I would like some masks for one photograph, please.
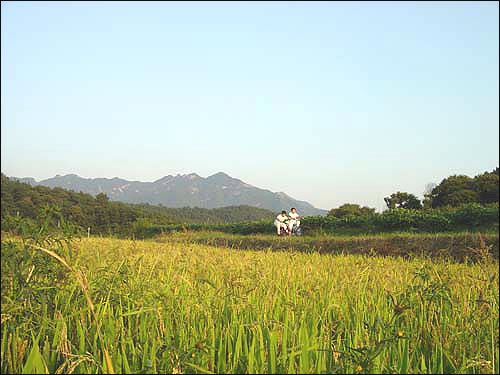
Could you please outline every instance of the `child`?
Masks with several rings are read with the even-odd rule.
[[[296,208],[291,208],[291,212],[289,214],[290,219],[288,223],[289,229],[290,234],[292,231],[293,226],[296,225],[298,228],[300,225],[300,220],[299,220],[301,217],[297,212]]]
[[[288,228],[287,227],[286,222],[288,219],[287,214],[286,216],[286,211],[282,211],[276,218],[274,222],[275,227],[276,225],[277,230],[277,234],[280,235],[281,228],[282,229],[286,231],[284,232],[288,232]]]

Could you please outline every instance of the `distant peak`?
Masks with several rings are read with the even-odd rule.
[[[178,174],[177,177],[185,178],[190,179],[202,178],[200,176],[195,173],[191,173],[189,174]]]
[[[208,177],[215,178],[222,178],[220,177],[227,178],[233,178],[227,174],[223,172],[218,172]]]
[[[64,175],[56,174],[54,178],[70,178],[79,177],[78,175],[74,174],[66,174]]]
[[[162,177],[159,179],[153,182],[163,182],[172,180],[175,177],[171,175],[167,175],[167,176]]]

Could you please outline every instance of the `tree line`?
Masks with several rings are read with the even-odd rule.
[[[459,232],[465,231],[498,232],[499,207],[497,202],[483,205],[473,203],[455,207],[421,210],[397,208],[380,213],[374,212],[367,215],[350,215],[341,218],[329,215],[325,216],[312,216],[304,218],[301,222],[304,232],[308,234],[362,235],[380,233],[403,232],[418,233]],[[276,234],[271,220],[223,224],[180,224],[158,225],[139,221],[134,225],[133,232],[137,238],[147,238],[166,233],[182,231],[215,231],[233,234]]]
[[[499,168],[497,167],[494,171],[479,174],[472,178],[465,175],[453,175],[446,178],[424,195],[423,202],[413,194],[406,192],[396,192],[384,198],[386,205],[389,210],[398,209],[411,209],[415,210],[428,209],[436,209],[450,207],[458,207],[469,204],[473,204],[486,205],[499,202]],[[375,214],[375,208],[372,208],[351,203],[347,203],[329,211],[328,216],[340,218],[351,216],[363,216]]]

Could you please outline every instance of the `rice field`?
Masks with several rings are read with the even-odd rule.
[[[17,240],[2,239],[1,373],[393,373],[499,373],[499,280],[498,261],[485,255],[483,260],[472,264],[416,258],[409,260],[393,257],[239,250],[178,241],[162,242],[92,238],[76,241],[69,249],[62,243],[35,249]]]

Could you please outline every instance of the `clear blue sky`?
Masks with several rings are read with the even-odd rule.
[[[195,172],[204,177],[221,170],[256,186],[284,192],[325,209],[351,202],[383,208],[383,197],[400,189],[421,196],[425,185],[456,173],[472,175],[495,168],[499,163],[499,6],[497,2],[386,3],[249,3],[19,3],[1,2],[1,171],[8,175],[47,178],[58,174],[75,173],[85,177],[115,177],[151,181],[168,174]]]

